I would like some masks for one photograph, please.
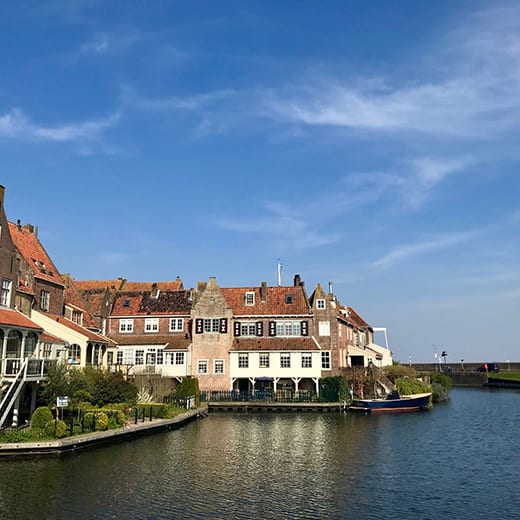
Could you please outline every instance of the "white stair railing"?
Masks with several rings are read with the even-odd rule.
[[[22,389],[25,382],[27,363],[27,358],[22,363],[16,377],[7,390],[0,404],[0,428],[2,428],[12,408]]]

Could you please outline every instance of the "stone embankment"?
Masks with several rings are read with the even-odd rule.
[[[146,422],[128,423],[122,428],[67,437],[62,439],[45,441],[17,443],[0,443],[0,457],[20,457],[50,455],[57,455],[128,440],[141,436],[158,432],[174,430],[195,419],[206,415],[206,410],[201,408],[188,411],[170,419],[156,419]]]

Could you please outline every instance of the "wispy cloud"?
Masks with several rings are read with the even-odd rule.
[[[103,133],[108,129],[117,125],[120,119],[121,115],[117,112],[105,118],[101,118],[96,120],[90,120],[58,126],[43,126],[33,123],[19,108],[15,108],[0,117],[0,138],[4,138],[33,141],[70,142],[81,144],[90,143],[101,142],[103,137]]]
[[[412,244],[401,245],[393,249],[382,257],[372,262],[371,265],[378,268],[388,268],[400,262],[408,259],[412,257],[418,256],[431,251],[448,248],[466,242],[477,235],[481,231],[471,231],[456,233],[450,233],[430,239]]]
[[[110,32],[97,33],[89,40],[83,43],[80,47],[80,54],[86,56],[90,55],[99,56],[116,56],[122,54],[137,43],[142,40],[142,34],[134,30],[123,30],[116,32]]]

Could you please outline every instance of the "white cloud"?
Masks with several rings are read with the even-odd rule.
[[[395,248],[380,258],[372,262],[371,265],[378,268],[387,268],[407,259],[413,257],[421,255],[427,252],[451,247],[467,241],[477,235],[478,231],[466,231],[468,232],[451,233],[413,244],[402,245]]]

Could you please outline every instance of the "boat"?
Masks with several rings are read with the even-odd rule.
[[[425,393],[406,395],[400,396],[398,392],[392,391],[386,398],[364,399],[353,399],[348,409],[353,412],[376,413],[384,413],[407,412],[429,409],[431,405],[431,392]]]

